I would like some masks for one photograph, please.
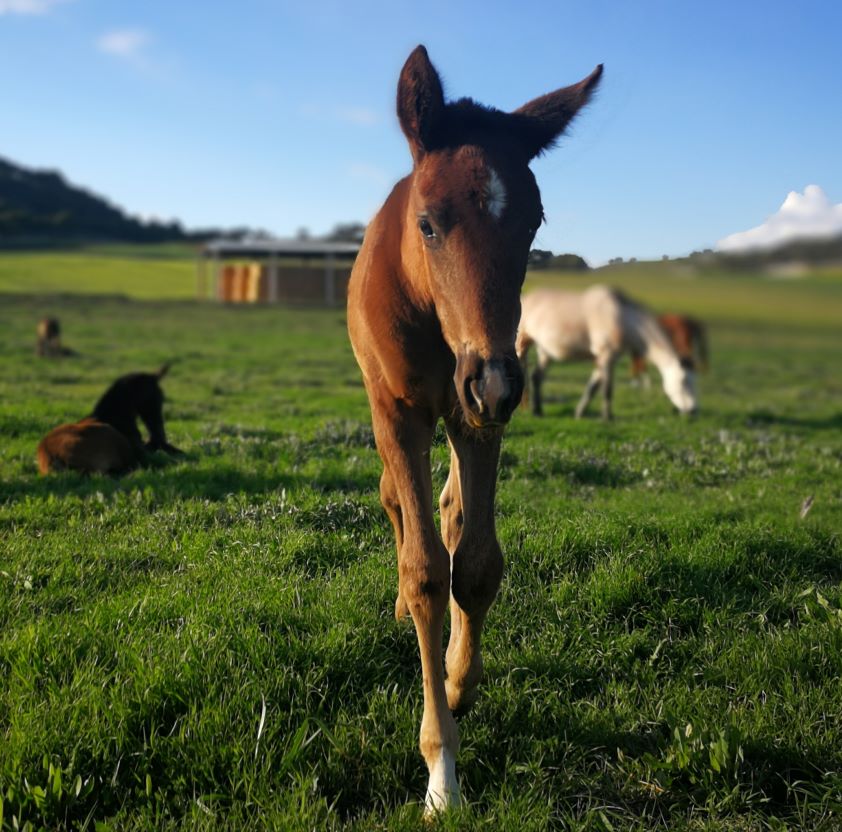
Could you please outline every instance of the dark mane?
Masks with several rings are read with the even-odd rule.
[[[428,149],[432,150],[454,148],[466,145],[474,145],[485,147],[503,144],[509,151],[518,149],[523,153],[522,147],[540,143],[543,139],[544,129],[532,119],[515,113],[508,113],[466,97],[447,103],[432,132]]]
[[[630,308],[649,313],[649,311],[647,307],[638,301],[632,298],[624,291],[616,287],[610,287],[611,291],[622,304]]]

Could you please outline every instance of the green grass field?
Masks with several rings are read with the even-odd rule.
[[[397,576],[391,529],[376,497],[380,471],[365,398],[339,311],[225,307],[165,299],[193,294],[193,264],[189,258],[134,260],[131,252],[0,256],[0,788],[0,829],[419,829],[426,776],[417,745],[422,685],[413,628],[392,618]],[[794,281],[720,275],[686,276],[631,268],[596,275],[665,310],[697,312],[711,323],[712,369],[701,381],[702,414],[690,422],[674,416],[655,379],[650,392],[631,389],[620,364],[613,424],[570,418],[588,371],[584,364],[551,369],[544,420],[517,413],[504,443],[496,517],[508,566],[485,638],[486,679],[476,708],[463,719],[459,773],[469,808],[438,823],[444,829],[833,830],[842,828],[842,326],[842,278],[832,272]],[[178,359],[165,382],[168,433],[188,457],[118,479],[36,475],[34,454],[39,437],[58,423],[83,416],[114,376]],[[35,321],[57,313],[77,358],[51,362],[33,356]],[[77,266],[79,296],[50,296],[67,257]],[[441,435],[431,455],[438,488],[446,477],[447,450]],[[584,286],[589,279],[544,276],[537,280]],[[814,503],[804,519],[798,512],[809,495]]]
[[[66,294],[119,295],[141,300],[158,299],[175,300],[194,299],[197,294],[197,276],[196,253],[189,245],[105,245],[70,251],[20,252],[0,252],[0,293],[34,293],[58,296]]]

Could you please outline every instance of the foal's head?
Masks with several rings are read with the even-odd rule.
[[[523,377],[513,348],[520,315],[520,295],[530,246],[543,217],[539,189],[528,166],[531,159],[550,147],[594,91],[602,71],[601,64],[586,80],[536,99],[509,114],[479,105],[468,99],[445,103],[440,78],[421,45],[410,56],[401,72],[397,100],[398,115],[414,159],[407,221],[409,238],[405,250],[413,268],[425,276],[444,335],[457,360],[454,382],[466,422],[476,428],[505,424],[522,396]]]
[[[166,364],[156,373],[131,373],[117,379],[95,405],[93,414],[96,418],[111,425],[121,431],[130,435],[138,417],[142,420],[149,433],[149,448],[154,449],[164,448],[167,444],[163,418],[164,395],[159,383],[168,370],[170,364]]]

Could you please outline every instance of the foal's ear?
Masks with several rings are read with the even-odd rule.
[[[578,83],[537,98],[517,109],[514,114],[527,117],[522,124],[522,138],[530,158],[549,148],[565,129],[578,112],[588,101],[597,87],[603,71],[603,65],[599,64],[589,76]]]
[[[414,161],[418,162],[430,146],[434,131],[445,107],[442,85],[438,74],[430,61],[425,46],[419,45],[411,54],[404,65],[400,75],[397,94],[397,112],[402,129],[408,140]]]

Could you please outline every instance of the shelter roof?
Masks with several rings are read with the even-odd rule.
[[[352,242],[337,242],[314,239],[305,239],[264,238],[259,239],[231,240],[217,239],[205,244],[202,251],[206,256],[229,257],[276,257],[280,258],[325,257],[329,256],[342,257],[353,257],[359,252],[360,244]]]

